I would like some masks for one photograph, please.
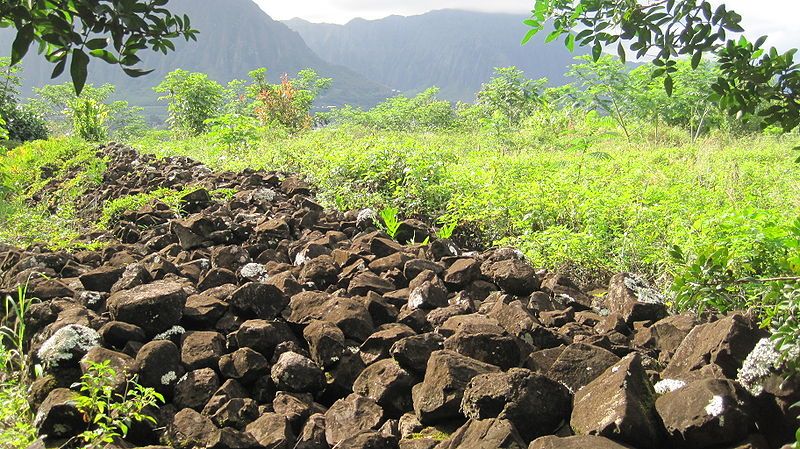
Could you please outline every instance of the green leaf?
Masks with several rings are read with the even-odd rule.
[[[575,35],[571,33],[570,32],[565,40],[565,45],[567,49],[571,52],[574,52],[575,44]]]
[[[620,60],[624,65],[626,62],[626,54],[625,49],[622,43],[623,42],[619,42],[617,48],[618,55],[620,59]]]
[[[671,97],[673,92],[674,84],[673,78],[669,75],[667,75],[664,80],[664,87],[667,94],[667,95]]]
[[[95,38],[97,39],[93,39],[89,40],[86,44],[86,47],[91,50],[95,50],[105,48],[107,45],[107,40],[102,38]]]
[[[696,51],[692,57],[691,64],[692,69],[697,69],[702,59],[703,55],[701,51]]]
[[[595,42],[594,46],[592,48],[592,56],[594,61],[596,62],[599,60],[602,53],[602,47],[600,43],[599,42]]]
[[[129,76],[135,78],[139,77],[144,76],[153,72],[155,70],[130,69],[132,68],[123,68],[123,71]]]
[[[34,36],[34,32],[33,25],[29,23],[18,30],[16,37],[12,45],[11,62],[12,66],[18,63],[27,53],[31,43],[33,42]]]
[[[75,90],[76,94],[79,97],[86,83],[88,72],[89,56],[80,49],[74,49],[73,51],[72,60],[70,68],[70,72]]]
[[[107,50],[103,49],[98,49],[90,51],[90,55],[101,59],[110,64],[116,64],[119,62],[117,57],[112,53]]]
[[[545,39],[545,43],[548,43],[553,41],[559,37],[562,34],[560,30],[555,30],[549,34]]]
[[[534,29],[532,29],[528,31],[524,37],[521,42],[521,45],[524,45],[528,43],[533,37],[533,36],[537,34],[538,30]]]

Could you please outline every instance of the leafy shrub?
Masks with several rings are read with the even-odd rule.
[[[128,138],[135,134],[142,132],[145,126],[142,108],[132,107],[125,101],[109,101],[115,90],[115,86],[107,83],[97,88],[90,84],[85,86],[81,95],[77,96],[71,82],[59,85],[50,85],[34,89],[37,96],[25,107],[45,120],[51,134],[60,135],[74,135],[89,141],[98,141],[108,138],[109,134],[115,137]]]
[[[225,95],[225,88],[215,81],[209,79],[207,75],[202,73],[192,73],[179,69],[169,73],[161,83],[154,88],[155,92],[163,94],[158,100],[168,100],[168,122],[172,130],[181,135],[197,135],[205,132],[208,128],[207,121],[217,116],[223,107]]]
[[[47,128],[46,122],[42,118],[29,108],[18,106],[7,112],[8,126],[8,139],[20,142],[24,142],[47,139],[49,134]]]
[[[121,438],[126,436],[132,424],[136,422],[145,422],[156,423],[156,419],[146,413],[148,409],[156,407],[164,402],[163,396],[151,388],[141,386],[134,379],[127,379],[123,394],[116,391],[114,385],[118,374],[110,365],[109,361],[99,362],[89,362],[87,371],[82,377],[79,385],[81,394],[76,401],[78,409],[83,413],[89,428],[78,436],[83,449],[103,448]]]
[[[255,91],[255,102],[253,106],[254,113],[262,125],[278,124],[293,133],[311,128],[313,122],[310,112],[314,101],[318,94],[330,87],[331,79],[320,78],[315,71],[308,69],[300,71],[295,79],[290,79],[285,73],[278,84],[269,84],[266,80],[266,69],[261,69],[249,73],[254,81],[253,87]]]
[[[376,221],[377,225],[389,235],[394,240],[400,227],[400,221],[398,218],[399,209],[392,207],[386,207],[379,212],[379,215],[382,221]]]
[[[220,145],[230,152],[239,149],[249,149],[255,146],[260,136],[259,129],[259,122],[254,118],[250,116],[237,114],[225,114],[218,117],[207,120],[205,124],[209,126],[208,136],[215,144]]]
[[[476,106],[481,110],[484,117],[488,119],[507,121],[510,126],[515,126],[534,111],[541,101],[542,90],[547,83],[547,79],[531,80],[526,78],[523,72],[516,67],[495,68],[494,77],[487,83],[482,85],[481,89],[477,94]]]
[[[98,142],[105,139],[108,135],[108,131],[105,125],[109,112],[109,108],[105,105],[90,98],[77,98],[70,103],[70,107],[73,121],[73,128],[77,136],[85,140],[92,142]]]
[[[672,271],[673,279],[671,289],[674,294],[674,306],[679,310],[692,310],[696,311],[713,310],[724,312],[736,310],[754,310],[762,319],[762,326],[771,330],[779,352],[795,363],[800,357],[800,277],[800,218],[787,225],[780,225],[774,222],[770,216],[761,212],[748,211],[715,217],[702,224],[700,228],[710,228],[707,242],[691,251],[685,251],[675,244],[670,252],[675,264]]]
[[[438,88],[432,87],[413,97],[402,95],[395,96],[367,111],[349,106],[323,114],[323,119],[329,123],[357,125],[379,130],[410,131],[408,132],[443,130],[452,128],[457,125],[456,115],[450,102],[437,99]]]
[[[2,371],[3,361],[7,356],[4,346],[0,345],[0,430],[0,447],[11,449],[25,449],[36,439],[36,430],[32,424],[33,414],[28,403],[26,387],[17,380],[18,376]]]

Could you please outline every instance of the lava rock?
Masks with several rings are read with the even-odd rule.
[[[746,438],[755,424],[751,396],[736,382],[725,379],[705,379],[690,383],[684,387],[664,394],[656,400],[655,405],[675,448],[704,448],[736,443]]]
[[[620,314],[627,324],[631,325],[636,321],[657,321],[667,316],[667,309],[662,296],[654,289],[646,285],[641,278],[625,273],[619,273],[611,278],[608,289],[608,293],[605,299],[606,304],[611,312]]]
[[[474,376],[465,390],[461,405],[462,412],[466,417],[478,420],[497,418],[512,422],[525,441],[529,441],[539,436],[555,433],[558,428],[569,419],[572,403],[572,395],[563,385],[540,374],[521,368],[514,368],[505,373],[491,373]]]
[[[237,350],[232,353],[223,355],[219,360],[218,366],[220,372],[225,378],[238,380],[243,383],[248,384],[269,373],[270,365],[264,356],[252,349],[245,347]]]
[[[432,353],[428,361],[425,376],[423,382],[416,385],[412,388],[413,406],[415,412],[423,424],[429,424],[460,416],[459,411],[465,388],[471,379],[477,375],[500,371],[497,367],[462,355],[452,351],[442,350]]]
[[[399,366],[394,359],[383,359],[366,367],[353,384],[353,392],[373,400],[386,410],[389,415],[399,416],[404,412],[412,409],[412,403],[411,390],[416,381],[415,377]]]
[[[295,392],[304,392],[317,393],[323,390],[326,382],[324,372],[310,359],[294,352],[286,352],[281,354],[277,362],[272,366],[271,373],[271,377],[276,386],[280,389]]]
[[[585,435],[589,434],[602,436],[629,443],[637,447],[660,447],[664,434],[663,427],[655,409],[655,391],[642,365],[640,356],[636,353],[632,353],[616,363],[587,385],[575,393],[574,407],[570,423],[574,431],[578,434]]]
[[[166,331],[179,322],[182,316],[187,296],[181,285],[175,282],[165,281],[157,281],[155,282],[112,294],[107,301],[108,308],[112,319],[136,325],[143,329],[150,336]]]
[[[331,446],[335,446],[341,441],[361,431],[378,429],[383,421],[383,410],[375,401],[357,394],[353,394],[337,401],[325,412],[325,432],[326,440]]]

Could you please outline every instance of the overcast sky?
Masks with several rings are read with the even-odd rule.
[[[346,0],[256,0],[266,12],[276,19],[281,20],[298,17],[314,22],[344,23],[356,17],[375,19],[394,14],[405,15],[420,14],[434,9],[455,8],[483,11],[517,13],[524,17],[533,5],[534,0]],[[800,0],[724,0],[727,6],[742,14],[747,35],[754,39],[767,33],[770,37],[769,43],[781,49],[800,48],[800,25],[797,20],[800,16]]]

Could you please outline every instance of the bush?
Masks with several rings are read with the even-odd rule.
[[[455,127],[457,123],[457,117],[450,102],[436,99],[440,89],[433,87],[413,97],[402,95],[395,96],[367,111],[348,106],[323,115],[323,119],[332,124],[345,124],[363,126],[378,130],[406,131],[410,132],[443,130]]]
[[[165,94],[158,100],[168,100],[168,123],[170,128],[178,134],[191,136],[204,133],[208,128],[207,121],[219,115],[224,104],[225,88],[215,81],[209,79],[207,75],[202,73],[192,73],[179,69],[169,73],[161,83],[154,88],[155,92]]]
[[[48,137],[47,123],[41,117],[29,108],[23,108],[17,107],[8,112],[7,118],[8,120],[8,139],[20,142],[25,142],[37,140],[46,140]]]
[[[310,112],[314,101],[319,94],[330,87],[331,79],[319,77],[315,71],[308,69],[300,71],[295,79],[291,79],[284,73],[279,84],[269,84],[266,80],[266,69],[260,69],[249,73],[254,82],[251,87],[255,92],[255,101],[253,105],[254,116],[264,125],[275,124],[285,127],[289,132],[295,133],[312,128],[313,122]]]

